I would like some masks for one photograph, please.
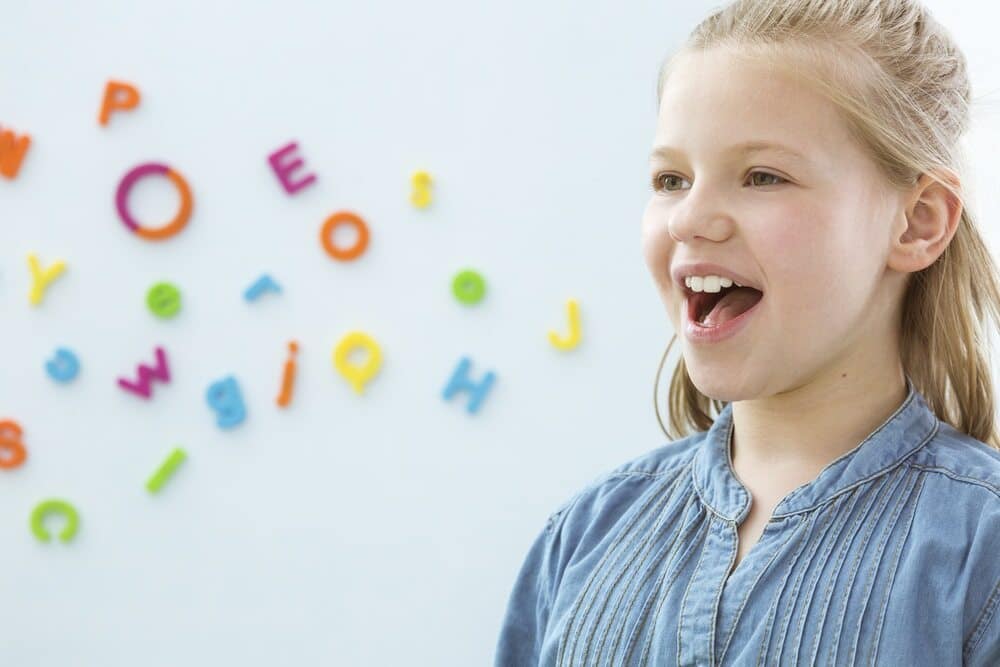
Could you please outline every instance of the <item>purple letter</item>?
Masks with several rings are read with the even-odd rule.
[[[316,180],[316,176],[311,174],[296,182],[292,181],[291,174],[304,164],[300,158],[293,158],[290,162],[283,159],[297,149],[297,143],[293,141],[270,155],[268,159],[278,178],[285,190],[289,195],[293,194]]]

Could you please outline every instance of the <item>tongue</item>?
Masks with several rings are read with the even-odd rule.
[[[716,326],[737,317],[751,308],[762,298],[762,293],[755,289],[747,287],[740,287],[729,290],[716,304],[701,323],[706,326]]]

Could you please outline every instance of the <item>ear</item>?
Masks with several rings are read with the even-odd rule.
[[[919,271],[929,266],[942,254],[957,230],[963,208],[962,202],[945,187],[925,173],[920,175],[917,183],[905,198],[905,207],[899,214],[900,223],[893,227],[893,237],[888,262],[891,268],[906,273]],[[961,193],[961,182],[952,170],[937,170],[938,176],[950,183]]]

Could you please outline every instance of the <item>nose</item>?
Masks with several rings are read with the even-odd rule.
[[[697,186],[692,186],[683,199],[670,211],[667,221],[667,230],[671,238],[676,242],[690,242],[699,237],[716,241],[724,240],[728,236],[732,223],[732,218],[726,211],[724,198],[718,195],[711,195],[707,189],[696,192]]]

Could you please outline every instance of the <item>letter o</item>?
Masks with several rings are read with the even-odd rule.
[[[357,214],[347,211],[339,211],[327,218],[320,232],[320,241],[326,253],[334,259],[342,261],[354,260],[362,254],[368,245],[370,235],[367,226],[362,218]],[[332,237],[335,228],[343,224],[348,224],[354,226],[358,233],[358,238],[353,247],[342,249],[334,245]]]
[[[115,199],[117,211],[124,224],[135,234],[147,240],[161,240],[174,236],[186,226],[190,218],[193,205],[191,191],[186,181],[179,173],[161,163],[147,163],[138,166],[129,171],[118,186]],[[159,228],[144,228],[136,221],[128,209],[127,200],[130,190],[141,177],[154,174],[164,175],[176,186],[181,198],[181,205],[176,217],[164,226]]]

